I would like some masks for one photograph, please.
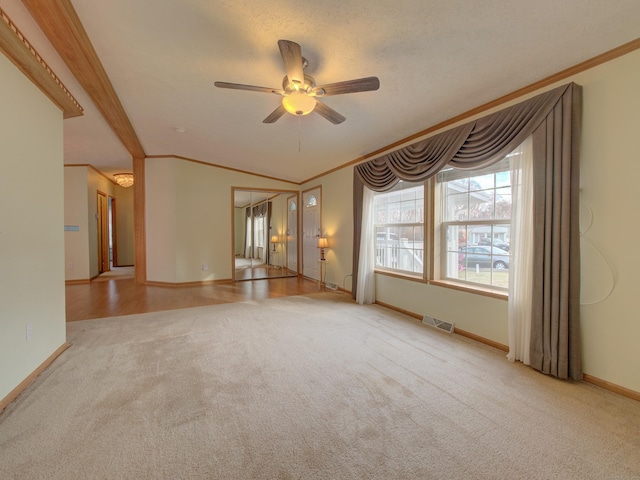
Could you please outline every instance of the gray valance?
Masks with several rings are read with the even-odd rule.
[[[255,217],[262,217],[266,215],[270,215],[271,207],[271,202],[265,201],[261,203],[252,207],[246,207],[246,216],[249,217],[253,215]]]
[[[555,89],[495,113],[452,129],[356,166],[355,175],[366,186],[372,190],[381,192],[389,190],[400,180],[417,182],[428,179],[446,166],[462,169],[477,169],[500,159],[512,151],[526,139],[549,113],[572,83]]]

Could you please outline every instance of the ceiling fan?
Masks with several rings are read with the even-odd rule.
[[[318,86],[312,76],[305,74],[304,70],[308,64],[307,60],[302,56],[300,44],[287,40],[279,40],[278,44],[286,72],[282,82],[282,89],[215,81],[215,87],[240,90],[244,90],[277,94],[283,97],[281,105],[263,120],[263,123],[274,123],[287,112],[299,116],[306,115],[314,111],[334,124],[341,124],[346,118],[319,100],[319,97],[377,90],[380,85],[379,79],[375,77],[368,77]]]

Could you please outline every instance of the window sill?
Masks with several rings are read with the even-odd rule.
[[[508,293],[503,290],[498,290],[490,287],[474,286],[443,280],[433,280],[429,282],[432,285],[455,289],[466,292],[490,297],[503,300],[508,300]]]
[[[417,274],[413,275],[409,274],[410,273],[392,272],[393,271],[374,269],[374,273],[401,279],[422,283],[427,283],[427,279],[422,275]]]

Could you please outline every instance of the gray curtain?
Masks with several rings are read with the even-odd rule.
[[[266,226],[268,232],[268,236],[270,239],[272,208],[272,202],[265,201],[255,206],[246,208],[246,214],[247,218],[252,217],[260,217],[265,216],[267,217]],[[251,224],[250,230],[245,232],[245,254],[246,252],[246,247],[248,238],[251,238],[251,251],[250,258],[255,258],[255,249],[253,233],[254,229],[253,221],[249,223]],[[270,250],[267,247],[267,253],[264,260],[269,263]]]
[[[579,311],[580,307],[579,196],[579,151],[582,101],[580,88],[575,88],[565,94],[533,134],[534,174],[534,235],[533,298],[531,352],[531,365],[542,372],[561,378],[582,379],[582,373]]]
[[[532,358],[536,359],[534,367],[546,373],[563,378],[581,378],[581,357],[579,335],[579,279],[580,275],[578,229],[578,153],[581,105],[581,86],[571,83],[544,93],[518,104],[447,131],[354,167],[354,245],[352,295],[356,293],[362,211],[362,184],[377,192],[388,191],[400,180],[417,182],[426,180],[446,166],[462,169],[477,169],[499,161],[524,141],[530,135],[534,134],[534,168],[537,172],[534,184],[536,211],[536,228],[545,226],[534,240],[537,255],[541,255],[535,269],[534,305],[532,335]]]

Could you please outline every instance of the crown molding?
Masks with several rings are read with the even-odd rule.
[[[15,66],[24,74],[55,104],[63,111],[63,118],[71,118],[83,115],[83,109],[78,102],[42,58],[4,11],[0,7],[0,49]]]
[[[261,174],[222,165],[209,163],[207,162],[183,156],[172,154],[166,155],[148,155],[146,158],[152,159],[157,158],[173,158],[186,161],[203,165],[222,169],[236,172],[249,175],[282,182],[294,185],[301,185],[301,183],[276,177]]]

